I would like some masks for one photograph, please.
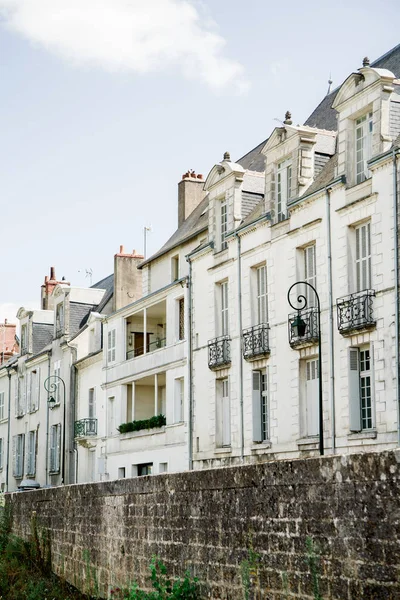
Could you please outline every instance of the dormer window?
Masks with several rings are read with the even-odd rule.
[[[27,324],[25,324],[21,326],[21,353],[22,355],[27,353],[28,351],[28,333]]]
[[[227,232],[227,203],[225,197],[220,204],[220,237],[221,251],[227,248],[226,236]]]
[[[369,171],[367,167],[367,161],[371,158],[372,154],[373,115],[371,111],[370,112],[358,118],[355,120],[355,158],[356,182],[357,184],[362,182],[369,177]]]
[[[64,328],[64,305],[61,301],[56,307],[56,336],[59,336],[63,334]]]
[[[290,160],[287,159],[277,164],[277,194],[276,198],[277,210],[277,218],[279,222],[287,218],[287,201],[291,198],[292,176],[292,164]]]

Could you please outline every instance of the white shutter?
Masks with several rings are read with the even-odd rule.
[[[349,403],[349,427],[350,431],[361,431],[361,420],[360,399],[359,376],[359,351],[355,348],[349,348],[349,379],[348,383]]]
[[[221,335],[228,335],[229,329],[228,303],[228,282],[221,283],[221,291],[220,289],[221,295]]]
[[[267,294],[266,271],[266,265],[257,268],[257,306],[258,320],[258,324],[267,323],[268,318],[267,315]]]
[[[222,381],[222,446],[229,446],[231,443],[230,418],[230,409],[229,390],[228,379]]]
[[[252,371],[252,400],[253,422],[253,442],[260,442],[263,440],[262,431],[262,424],[261,401],[261,371]]]
[[[19,410],[19,379],[17,374],[15,377],[14,397],[15,407],[15,416],[18,416]]]
[[[306,362],[306,400],[307,422],[307,435],[311,436],[318,435],[319,425],[319,405],[318,401],[319,397],[319,382],[318,363],[318,359],[314,359]]]
[[[304,249],[304,257],[305,277],[305,281],[312,285],[316,289],[316,249],[315,244]],[[311,307],[315,306],[316,299],[313,290],[309,286],[305,286],[305,295],[307,299],[308,306]]]
[[[356,279],[357,291],[362,291],[371,287],[371,250],[370,227],[370,223],[366,224],[356,228]]]
[[[26,412],[27,402],[27,387],[28,379],[27,375],[23,378],[22,383],[22,397],[21,410],[22,414]]]
[[[58,473],[60,470],[60,466],[61,446],[61,424],[57,424],[57,437],[56,456],[56,469],[55,469]]]
[[[35,474],[36,470],[36,431],[32,431],[32,439],[31,458],[32,463],[31,461],[32,474]]]
[[[38,368],[35,379],[35,384],[36,390],[35,388],[34,395],[35,401],[34,410],[36,410],[39,408],[40,400],[40,369]]]
[[[16,463],[16,437],[18,436],[13,436],[12,441],[12,456],[13,472],[13,476],[16,476],[17,473],[16,472],[17,468]]]
[[[31,390],[32,382],[32,372],[31,374],[30,372],[26,374],[26,402],[27,402],[26,406],[26,410],[27,412],[31,412],[32,408],[31,404],[32,398],[32,388]]]

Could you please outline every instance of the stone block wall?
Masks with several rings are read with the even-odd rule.
[[[400,451],[389,452],[289,460],[176,474],[169,474],[93,484],[75,485],[8,495],[13,511],[13,533],[25,538],[29,537],[32,512],[36,511],[39,530],[48,529],[51,537],[53,570],[83,590],[89,587],[89,573],[94,574],[101,593],[105,598],[111,586],[124,584],[133,579],[148,587],[148,566],[153,554],[160,556],[172,574],[182,576],[187,568],[199,578],[202,597],[231,599],[260,598],[271,600],[313,599],[313,579],[307,559],[306,543],[311,539],[319,554],[314,572],[320,578],[320,592],[323,600],[374,599],[400,599],[400,489]],[[248,569],[251,581],[247,597],[242,577],[252,553],[256,553]]]

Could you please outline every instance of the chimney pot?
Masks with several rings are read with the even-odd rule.
[[[124,253],[124,246],[122,245],[120,245],[120,249],[119,253],[122,254]]]
[[[198,174],[197,177],[197,179],[201,179],[202,181],[203,177],[203,174]]]
[[[55,274],[55,267],[51,267],[50,270],[50,280],[54,280],[56,279]]]

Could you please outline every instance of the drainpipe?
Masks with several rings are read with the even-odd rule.
[[[329,327],[329,345],[330,349],[329,353],[330,359],[330,391],[331,425],[332,453],[334,455],[336,451],[335,442],[335,381],[334,358],[334,327],[333,304],[332,266],[331,232],[331,188],[326,188],[326,202],[327,224],[327,248],[328,270],[328,287]]]
[[[187,337],[188,341],[188,372],[189,376],[188,389],[189,409],[188,420],[188,456],[189,470],[193,470],[193,341],[193,337],[192,298],[192,263],[190,257],[186,257],[189,264],[189,275],[187,284],[188,294],[188,333]]]
[[[399,234],[398,227],[398,187],[397,164],[397,155],[398,149],[393,149],[393,202],[394,224],[394,261],[395,283],[395,353],[396,375],[397,424],[398,444],[400,447],[400,383],[399,360],[399,250],[398,246],[399,242],[398,238]]]
[[[6,491],[9,491],[9,463],[10,441],[10,428],[11,406],[11,374],[10,372],[12,368],[14,369],[15,367],[7,367],[8,385],[8,412],[7,435],[7,450],[6,473]]]
[[[47,394],[46,407],[46,448],[45,467],[46,477],[45,479],[46,483],[46,487],[48,484],[48,465],[49,443],[49,402],[48,404],[49,393]],[[51,351],[52,350],[48,351],[48,377],[50,377],[51,373]]]
[[[243,355],[242,324],[242,310],[241,275],[241,239],[238,233],[234,234],[237,239],[238,276],[238,302],[239,324],[240,353],[239,368],[239,386],[240,408],[240,434],[241,456],[242,464],[244,461],[244,411],[243,398],[244,394],[243,387]]]

